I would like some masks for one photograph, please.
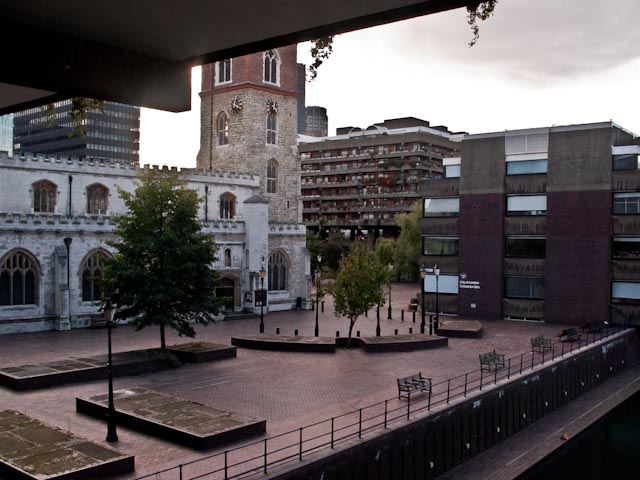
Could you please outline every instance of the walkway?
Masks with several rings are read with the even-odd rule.
[[[395,396],[397,378],[420,371],[436,383],[478,367],[478,353],[495,349],[509,356],[528,351],[530,337],[539,335],[556,336],[562,328],[556,325],[523,322],[485,321],[482,339],[451,338],[447,348],[419,351],[368,354],[359,349],[339,350],[335,353],[274,352],[257,350],[238,349],[237,358],[208,364],[192,365],[173,370],[115,380],[115,388],[145,387],[217,408],[267,420],[267,435],[273,435]],[[23,393],[0,389],[0,405],[17,410],[96,442],[104,442],[106,427],[104,423],[75,413],[75,397],[95,395],[106,391],[106,380]],[[94,355],[106,351],[106,331],[85,329],[66,332],[46,332],[0,336],[0,366],[8,366],[49,361],[70,356]],[[136,456],[136,474],[141,475],[201,457],[201,453],[131,431],[120,427],[117,449]],[[391,334],[397,329],[406,334],[411,327],[419,326],[419,314],[414,326],[408,313],[405,322],[400,321],[400,309],[405,308],[418,289],[416,285],[394,284],[392,288],[394,320],[387,320],[387,308],[381,312],[382,335]],[[277,326],[283,334],[292,334],[295,328],[302,335],[313,335],[315,311],[290,311],[265,315],[265,333],[274,333]],[[198,340],[229,344],[231,335],[256,335],[260,318],[222,322],[198,329]],[[159,332],[156,327],[137,332],[130,326],[118,326],[113,333],[114,352],[159,346]],[[324,312],[319,314],[320,335],[334,335],[337,329],[345,336],[349,320],[334,318],[331,300],[327,298]],[[354,330],[360,330],[362,335],[375,336],[375,310],[368,318],[360,317]],[[168,344],[187,341],[170,333]]]

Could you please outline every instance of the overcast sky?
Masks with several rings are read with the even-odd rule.
[[[306,104],[327,107],[330,136],[341,126],[367,126],[391,118],[412,116],[430,121],[432,125],[447,125],[451,130],[478,133],[502,130],[611,120],[640,135],[640,0],[499,0],[494,16],[480,25],[480,39],[473,48],[467,47],[472,35],[466,22],[466,13],[463,9],[340,35],[335,38],[333,56],[320,67],[318,78],[307,84]],[[194,93],[191,112],[176,114],[143,109],[141,128],[141,163],[194,167],[199,144],[199,69],[194,69]],[[298,62],[310,63],[308,43],[298,47]]]

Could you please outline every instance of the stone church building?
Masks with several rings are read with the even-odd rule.
[[[264,287],[269,290],[266,312],[306,306],[310,283],[309,253],[306,249],[306,230],[302,220],[299,165],[296,143],[297,114],[296,101],[296,46],[290,46],[203,66],[201,119],[201,143],[196,169],[180,169],[180,176],[203,200],[198,214],[205,234],[213,235],[219,247],[218,262],[212,267],[220,273],[221,284],[216,293],[225,299],[226,311],[256,311],[254,290],[261,288],[260,270],[265,270]],[[127,212],[116,188],[133,191],[140,173],[154,167],[110,161],[25,154],[10,156],[0,153],[0,334],[7,333],[88,327],[98,315],[96,304],[100,297],[99,277],[104,257],[113,254],[106,242],[114,237],[110,216]]]

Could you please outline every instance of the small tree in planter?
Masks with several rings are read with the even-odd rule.
[[[334,311],[336,315],[348,317],[350,323],[346,348],[350,347],[353,328],[358,318],[374,306],[385,303],[382,288],[385,278],[381,276],[382,268],[374,255],[368,252],[361,246],[356,246],[348,256],[342,256],[336,278],[330,292],[334,299]]]

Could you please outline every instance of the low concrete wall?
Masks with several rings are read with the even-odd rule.
[[[309,478],[328,480],[403,479],[430,479],[450,469],[512,435],[625,369],[636,360],[637,349],[635,331],[627,330],[591,347],[564,357],[510,381],[486,388],[461,402],[395,429],[369,440],[357,441],[342,450],[336,450],[318,460],[304,462],[286,471],[270,474],[268,478],[282,480]]]

